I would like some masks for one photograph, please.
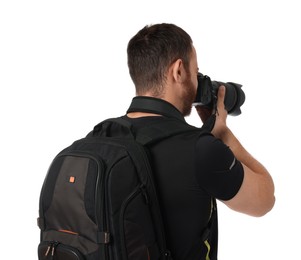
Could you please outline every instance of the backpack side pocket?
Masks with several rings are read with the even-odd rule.
[[[152,218],[151,212],[149,206],[150,201],[147,193],[144,186],[141,185],[131,194],[123,204],[120,216],[120,228],[122,243],[122,248],[124,259],[132,260],[139,259],[143,260],[152,259],[159,259],[160,253],[157,245],[154,225]]]
[[[38,249],[38,259],[41,260],[53,259],[60,260],[85,260],[84,256],[83,255],[80,251],[73,247],[65,245],[61,243],[54,241],[44,241],[39,244]]]

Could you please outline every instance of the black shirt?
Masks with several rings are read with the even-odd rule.
[[[208,224],[212,211],[212,199],[228,200],[235,196],[241,185],[243,178],[243,169],[241,163],[236,160],[231,150],[221,141],[210,134],[202,135],[197,131],[189,131],[166,139],[158,143],[151,145],[150,150],[155,182],[156,183],[164,224],[166,229],[167,245],[172,254],[173,260],[181,260],[185,259],[194,260],[199,260],[206,259],[207,253],[211,260],[217,259],[217,243],[218,237],[217,218],[214,218],[207,241],[204,241],[203,234]],[[153,123],[158,123],[159,120],[165,120],[165,116],[144,117],[133,119],[124,116],[124,118],[133,124],[134,130]]]

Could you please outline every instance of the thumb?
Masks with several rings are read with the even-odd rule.
[[[226,89],[224,85],[222,85],[219,87],[218,94],[218,99],[224,101],[224,100]]]
[[[226,89],[224,85],[221,85],[218,90],[217,105],[217,109],[220,110],[218,109],[223,109],[225,108],[225,104],[224,104]]]

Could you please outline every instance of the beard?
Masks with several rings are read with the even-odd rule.
[[[183,108],[182,113],[184,117],[190,115],[192,108],[192,104],[195,100],[197,90],[196,89],[191,79],[189,77],[185,82],[186,87],[183,96]]]

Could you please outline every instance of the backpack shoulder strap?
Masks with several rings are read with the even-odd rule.
[[[175,135],[186,132],[199,132],[200,135],[205,134],[210,132],[205,131],[201,128],[197,128],[174,118],[165,118],[165,120],[145,126],[134,131],[133,130],[133,125],[128,121],[121,117],[115,118],[110,118],[103,121],[94,127],[93,131],[88,134],[88,136],[98,136],[117,137],[121,137],[134,139],[138,142],[143,145],[148,145],[162,140]]]
[[[161,120],[157,123],[153,123],[133,131],[132,124],[128,121],[121,117],[108,119],[95,126],[91,134],[94,136],[116,136],[133,138],[143,145],[149,144],[183,132],[194,131],[199,131],[200,135],[205,133],[209,134],[211,129],[205,127],[199,128],[187,124],[181,112],[170,103],[162,99],[143,96],[137,96],[133,98],[127,113],[134,112],[145,112],[158,114],[164,116],[166,120]]]

